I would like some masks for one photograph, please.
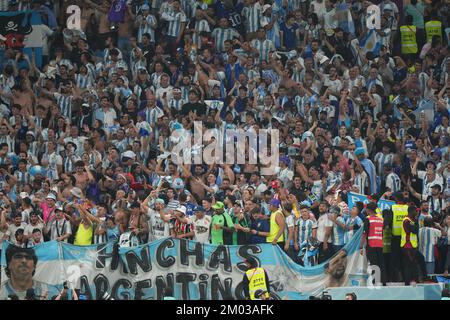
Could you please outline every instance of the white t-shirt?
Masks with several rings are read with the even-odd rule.
[[[295,216],[292,214],[288,216],[285,221],[286,221],[285,236],[285,240],[287,241],[289,234],[289,228],[291,227],[295,227]],[[294,236],[294,234],[291,242],[292,242],[293,245]]]
[[[431,191],[431,187],[437,184],[441,186],[441,191],[443,188],[444,182],[442,177],[438,174],[436,174],[435,179],[432,181],[428,181],[427,177],[426,176],[426,171],[418,171],[417,174],[419,179],[422,179],[423,183],[422,198],[426,198],[432,194]]]
[[[318,241],[323,242],[324,242],[326,230],[327,227],[333,227],[333,222],[329,219],[328,214],[328,213],[324,214],[323,214],[319,217],[317,225],[318,229],[317,230],[317,237]],[[327,242],[330,243],[332,243],[332,239],[331,235],[330,235]]]
[[[17,244],[15,236],[15,232],[19,229],[23,229],[24,231],[27,224],[23,222],[19,225],[21,226],[17,226],[13,223],[9,225],[7,230],[6,233],[9,237],[9,241],[14,244],[17,245]]]
[[[202,219],[198,219],[195,215],[188,217],[189,223],[193,226],[194,232],[194,238],[193,240],[198,242],[205,243],[209,243],[209,238],[211,221],[211,217],[205,215]]]
[[[152,209],[148,209],[147,216],[148,216],[150,220],[149,221],[151,229],[154,233],[149,237],[152,238],[153,236],[153,240],[158,240],[170,236],[170,228],[169,223],[165,222],[161,218],[159,212],[156,211]]]
[[[44,242],[43,234],[43,230],[44,226],[43,223],[39,222],[34,226],[30,224],[27,224],[24,231],[24,235],[28,236],[30,239],[28,240],[30,244],[32,241],[31,237],[32,239],[33,230],[35,229],[39,229],[41,232],[41,242]]]
[[[341,81],[338,79],[333,80],[329,79],[329,76],[326,76],[324,83],[325,86],[329,87],[330,90],[334,92],[340,92],[343,86]]]
[[[167,97],[167,101],[169,101],[173,96],[173,87],[169,85],[169,86],[165,88],[161,87],[159,87],[156,91],[156,99],[159,100],[163,101],[163,97],[165,93]]]

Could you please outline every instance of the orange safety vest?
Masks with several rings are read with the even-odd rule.
[[[369,216],[368,218],[370,223],[368,235],[367,237],[368,241],[368,246],[374,248],[383,248],[383,218],[381,218],[377,216]]]

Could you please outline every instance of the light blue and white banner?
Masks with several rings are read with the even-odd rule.
[[[362,233],[362,227],[344,248],[339,251],[329,260],[321,265],[305,268],[293,262],[280,247],[269,243],[238,246],[210,245],[192,241],[167,238],[133,248],[119,248],[117,244],[112,243],[82,247],[53,241],[47,242],[32,249],[20,249],[4,241],[1,259],[2,275],[0,299],[13,295],[23,299],[25,287],[18,287],[17,278],[22,279],[20,283],[24,283],[27,276],[37,295],[43,295],[46,290],[50,299],[55,297],[66,280],[88,299],[100,299],[106,293],[116,300],[145,300],[162,299],[166,287],[172,288],[175,298],[185,300],[204,300],[243,299],[243,287],[242,282],[246,269],[243,261],[248,258],[252,258],[267,271],[270,281],[271,294],[277,299],[290,300],[308,299],[312,295],[319,296],[325,288],[333,287],[365,285],[366,258],[358,251]],[[36,257],[36,262],[21,256],[28,254]],[[13,258],[18,253],[19,259]]]
[[[350,211],[353,207],[354,207],[356,202],[362,202],[365,204],[369,203],[369,198],[365,195],[352,192],[348,192],[348,206]],[[395,203],[396,202],[388,200],[382,199],[380,199],[377,204],[378,208],[382,209],[380,210],[390,209]]]

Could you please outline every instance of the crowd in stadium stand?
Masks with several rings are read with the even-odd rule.
[[[319,262],[325,261],[344,246],[359,228],[365,228],[361,250],[365,250],[369,262],[381,267],[383,283],[423,281],[432,274],[447,274],[449,267],[450,189],[450,47],[449,2],[444,0],[419,1],[299,0],[137,0],[87,1],[0,0],[0,22],[9,16],[4,12],[31,11],[42,21],[18,43],[2,32],[9,28],[0,23],[0,239],[24,248],[55,240],[83,246],[117,240],[123,246],[134,246],[168,237],[214,244],[237,245],[268,242],[279,246],[298,264],[304,263],[299,257],[299,249],[312,238],[320,244]],[[267,165],[260,163],[230,163],[226,161],[175,164],[173,149],[201,125],[200,131],[213,130],[215,137],[196,141],[182,151],[185,157],[199,155],[208,146],[227,139],[227,132],[278,132],[277,163],[270,174],[263,170]],[[73,17],[70,5],[80,5],[79,30],[67,26]],[[357,202],[349,209],[349,193],[366,195],[370,203]],[[391,209],[380,210],[376,205],[380,199],[396,201]],[[248,140],[244,147],[246,154],[263,151]]]

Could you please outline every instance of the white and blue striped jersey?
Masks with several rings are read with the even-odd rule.
[[[9,135],[0,136],[0,143],[4,143],[8,144],[8,152],[13,152],[14,150],[15,142],[15,138],[13,138],[8,134]],[[0,164],[4,164],[4,162],[1,162]],[[3,158],[1,159],[5,159],[7,158]]]
[[[434,246],[436,245],[438,240],[441,235],[441,231],[437,229],[428,227],[423,227],[419,229],[418,239],[419,241],[419,251],[424,257],[426,262],[435,262],[434,251]]]
[[[260,27],[261,26],[260,22],[262,14],[262,8],[259,2],[257,2],[251,6],[247,7],[244,7],[241,14],[245,17],[246,21],[246,29],[248,33],[253,33],[257,31]]]
[[[389,153],[390,154],[383,154],[382,152],[378,152],[375,156],[374,158],[374,162],[376,165],[376,167],[378,175],[382,176],[383,174],[383,168],[384,164],[391,164],[392,166],[393,160],[393,154]]]
[[[224,52],[225,50],[224,42],[227,40],[231,40],[236,37],[237,38],[239,38],[239,34],[235,29],[231,28],[227,28],[225,29],[221,28],[217,28],[213,30],[212,35],[213,40],[214,39],[215,43],[215,47],[218,52]]]
[[[179,12],[164,13],[161,18],[169,22],[167,33],[167,35],[173,37],[177,37],[180,35],[182,24],[187,22],[186,15],[181,11]]]
[[[126,151],[129,144],[129,143],[126,138],[121,140],[114,140],[112,141],[114,145],[121,153]]]
[[[189,97],[189,93],[190,87],[188,86],[181,86],[182,95],[182,99],[185,99],[183,100],[188,101]]]
[[[280,34],[280,29],[278,21],[275,20],[275,21],[271,29],[267,30],[266,28],[266,37],[273,42],[276,48],[277,48],[281,45]],[[271,17],[263,16],[261,18],[261,27],[264,27],[270,24],[272,20],[274,14],[273,13]]]
[[[365,191],[368,186],[368,177],[366,173],[366,172],[363,171],[363,172],[356,174],[355,179],[354,177],[353,185],[357,187],[360,194],[365,194]]]
[[[204,19],[198,21],[197,22],[196,20],[194,28],[195,32],[193,35],[193,42],[199,49],[201,46],[201,40],[200,33],[203,32],[211,32],[208,22]]]
[[[259,51],[259,60],[261,61],[266,60],[264,61],[269,61],[269,54],[271,51],[275,51],[274,43],[270,40],[266,39],[262,41],[257,39],[255,39],[251,41],[251,46]]]
[[[105,65],[110,64],[112,60],[111,59],[110,50],[109,48],[105,48],[103,56],[104,56],[104,61]],[[116,48],[114,49],[119,52],[118,56],[118,60],[122,60],[123,59],[123,55],[120,49]]]
[[[421,212],[418,218],[419,226],[419,228],[422,228],[424,225],[424,220],[427,218],[432,218],[432,215],[429,213],[428,212],[425,214]]]
[[[353,217],[355,218],[349,217],[346,221],[346,227],[354,226],[352,230],[346,230],[344,238],[344,242],[347,243],[350,241],[356,231],[355,228],[357,229],[359,226],[359,228],[363,226],[363,222],[361,218],[359,216]]]
[[[327,117],[329,118],[333,118],[335,115],[335,108],[334,106],[330,104],[325,106],[320,104],[318,108],[318,111],[319,113],[323,111],[327,112]],[[351,140],[350,141],[354,140],[350,137]],[[349,138],[349,136],[345,137],[348,138]],[[340,139],[339,140],[340,142]]]
[[[183,8],[183,10],[186,14],[188,17],[188,19],[192,17],[195,17],[197,7],[199,7],[203,10],[206,11],[208,8],[208,4],[200,0],[196,0],[198,1],[191,1],[191,9],[190,7],[191,13],[189,17],[188,13],[188,9]]]
[[[332,241],[333,245],[340,246],[345,245],[345,237],[346,229],[343,228],[335,223],[333,225],[333,230]],[[336,221],[341,223],[345,225],[346,221],[344,217],[342,216],[336,218]]]
[[[181,111],[182,107],[185,103],[188,103],[183,99],[179,99],[179,100],[172,98],[168,101],[168,107],[171,109],[178,110],[176,111]]]
[[[303,96],[297,95],[296,97],[295,95],[294,103],[296,107],[297,111],[297,113],[303,117],[305,116],[306,112],[305,107],[308,102],[309,104],[309,97],[305,95]]]
[[[260,78],[260,74],[258,70],[252,69],[248,70],[246,70],[246,74],[249,81],[258,79]]]
[[[155,106],[154,108],[145,108],[144,111],[146,119],[145,120],[151,125],[156,126],[158,118],[164,115],[164,111],[159,108],[160,107]]]
[[[151,74],[150,79],[153,85],[155,90],[159,88],[160,86],[161,76],[165,73],[156,73],[156,72]]]
[[[88,71],[88,74],[90,78],[92,84],[93,82],[94,84],[96,77],[96,70],[95,65],[89,62],[85,65]]]
[[[133,61],[133,59],[131,63],[132,69],[132,73],[133,77],[136,77],[139,71],[139,70],[148,68],[147,67],[147,63],[145,58],[142,59],[137,61]]]
[[[18,170],[16,170],[14,174],[17,180],[17,185],[18,183],[21,187],[22,186],[26,184],[31,182],[31,176],[28,172],[28,171],[23,172]]]
[[[165,1],[163,0],[152,0],[151,3],[151,8],[156,11],[159,11],[161,9],[162,5]],[[149,4],[150,6],[150,3]]]
[[[186,17],[188,20],[192,17],[195,15],[195,1],[191,0],[180,0],[181,8],[184,13],[185,13]],[[194,12],[194,15],[193,14]]]
[[[90,75],[75,74],[75,80],[76,86],[80,89],[85,89],[92,86],[92,79]]]
[[[336,136],[333,140],[333,146],[339,146],[341,141],[343,138],[339,136]],[[349,140],[350,142],[354,141],[350,136],[346,136],[345,139]]]
[[[430,214],[435,211],[436,212],[440,212],[446,208],[446,200],[440,197],[435,198],[431,196],[429,196],[427,200],[429,204],[429,212]]]
[[[388,188],[394,193],[401,191],[401,180],[397,174],[393,172],[392,172],[386,176],[386,187]]]
[[[29,144],[28,152],[30,156],[36,156],[37,158],[39,151],[39,146],[37,141],[35,141]]]
[[[157,25],[157,22],[156,17],[150,14],[146,17],[141,16],[142,21],[139,25],[137,36],[137,41],[138,43],[142,43],[142,36],[147,33],[149,34],[151,38],[150,40],[151,42],[155,42],[155,29]]]
[[[71,119],[72,113],[72,103],[73,97],[71,96],[66,96],[56,92],[52,94],[55,98],[58,106],[62,115],[67,118]]]
[[[296,223],[296,225],[298,229],[298,243],[301,244],[306,241],[312,236],[313,229],[317,229],[317,222],[310,219],[305,220],[301,217]]]

